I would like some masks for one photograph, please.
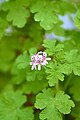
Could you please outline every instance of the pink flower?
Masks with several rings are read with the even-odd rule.
[[[46,52],[43,52],[41,51],[39,52],[38,53],[33,55],[32,57],[31,55],[31,60],[30,65],[32,65],[32,68],[30,69],[34,70],[35,69],[36,71],[36,66],[38,66],[38,70],[41,70],[41,66],[44,66],[49,63],[46,61],[51,60],[51,58],[47,58],[47,56]]]

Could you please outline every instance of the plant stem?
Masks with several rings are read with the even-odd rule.
[[[66,81],[65,85],[64,85],[63,89],[65,92],[70,82],[73,75],[73,74],[72,72]]]
[[[55,88],[56,86],[56,91],[60,90],[59,89],[59,81],[57,82]]]

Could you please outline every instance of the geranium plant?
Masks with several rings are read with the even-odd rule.
[[[2,0],[0,4],[0,120],[80,120],[80,39],[79,41],[80,35],[80,0]],[[70,19],[72,24],[73,24],[73,28],[67,29],[63,27],[63,22],[61,18],[66,15]],[[54,36],[56,36],[55,38],[54,40]]]

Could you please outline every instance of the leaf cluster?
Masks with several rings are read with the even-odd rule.
[[[80,35],[80,4],[79,0],[3,0],[0,4],[0,120],[64,120],[70,120],[71,116],[77,120],[80,120],[80,63],[80,39],[79,41]],[[31,60],[31,56],[37,53],[39,51],[45,51],[51,59],[45,67],[42,66],[41,71],[35,70],[31,70],[30,62]],[[72,23],[75,25],[74,29],[68,30],[63,28],[63,22],[60,18],[60,16],[64,16],[66,15],[71,17]],[[45,38],[51,33],[56,33],[54,34],[58,36],[55,40],[54,37],[47,39]],[[64,41],[60,41],[59,38],[64,38]],[[72,18],[72,14],[74,14],[74,18]],[[65,114],[69,114],[68,116]]]

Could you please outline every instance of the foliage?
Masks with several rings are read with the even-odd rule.
[[[39,93],[36,97],[36,100],[35,107],[39,109],[40,107],[40,109],[44,109],[45,110],[41,111],[40,115],[40,119],[44,120],[45,119],[47,118],[49,120],[56,120],[54,119],[59,120],[63,119],[61,118],[61,114],[60,113],[66,114],[70,113],[71,106],[72,107],[74,107],[74,103],[70,100],[68,99],[71,98],[67,95],[65,95],[63,91],[59,91],[57,92],[55,97],[54,98],[54,93],[49,89],[46,90],[45,88],[43,91],[43,93]],[[41,105],[40,103],[41,101]]]
[[[3,0],[3,2],[0,2],[0,120],[73,120],[80,120],[80,42],[79,38],[80,38],[80,0]],[[32,65],[31,67],[30,63],[33,55],[38,56],[36,55],[40,51],[47,54],[44,60],[47,64],[41,66],[41,70],[35,69],[37,70],[31,70]],[[59,17],[64,15],[71,16],[72,14],[75,16],[72,20],[75,28],[70,30],[62,28],[63,22]],[[46,35],[50,33],[56,33],[54,34],[61,37],[53,38],[46,39]],[[64,41],[61,41],[57,38],[64,38]]]
[[[8,91],[2,94],[4,95],[1,96],[0,103],[0,119],[8,120],[12,119],[13,120],[18,120],[18,119],[22,120],[26,120],[26,116],[27,114],[27,119],[29,120],[33,120],[33,113],[32,108],[28,107],[27,108],[23,108],[22,106],[24,103],[25,101],[26,103],[26,96],[21,95],[21,92],[19,91],[15,92],[11,91]],[[17,98],[17,102],[16,100]]]

